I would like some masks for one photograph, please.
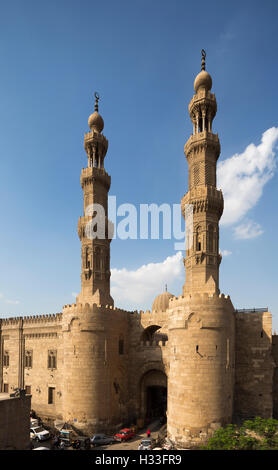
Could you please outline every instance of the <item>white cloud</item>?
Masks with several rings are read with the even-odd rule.
[[[255,238],[262,234],[263,232],[261,226],[257,223],[253,221],[249,220],[237,226],[234,230],[234,234],[236,239],[248,239]]]
[[[273,177],[275,169],[276,163],[275,159],[278,139],[278,128],[272,127],[263,133],[261,143],[257,146],[252,143],[246,147],[243,153],[234,155],[218,164],[217,172],[218,186],[223,191],[224,201],[224,212],[221,221],[221,225],[231,225],[240,221],[247,213],[250,209],[254,207],[262,195],[265,184]]]
[[[76,292],[72,292],[72,296],[75,297],[77,297],[78,294]]]
[[[1,300],[7,304],[19,305],[17,304],[21,303],[17,300],[12,300],[5,298],[4,294],[2,293],[0,293],[0,300]]]
[[[181,251],[174,255],[166,258],[163,262],[157,263],[150,263],[142,266],[135,270],[119,269],[115,268],[111,270],[111,293],[117,306],[122,305],[126,308],[135,309],[140,308],[144,305],[152,305],[154,298],[164,290],[165,284],[173,284],[176,280],[181,279],[184,275],[183,257]]]
[[[221,255],[224,257],[224,256],[228,256],[232,254],[232,252],[228,250],[220,250]]]
[[[20,303],[18,300],[12,300],[7,299],[4,301],[8,304],[17,305]]]

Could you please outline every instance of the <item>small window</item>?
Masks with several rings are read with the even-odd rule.
[[[31,386],[27,386],[27,384],[25,388],[26,394],[27,395],[31,395]]]
[[[57,351],[51,350],[52,351],[48,351],[48,369],[56,369],[57,367]]]
[[[124,353],[124,341],[123,339],[119,339],[119,355],[123,355]]]
[[[54,404],[55,392],[55,387],[49,387],[48,390],[48,404]]]
[[[25,367],[28,368],[32,368],[32,351],[29,350],[25,352]]]
[[[5,383],[4,385],[3,383],[3,391],[4,393],[8,393],[9,391],[9,385]]]
[[[5,367],[9,367],[9,352],[7,351],[5,351],[3,357],[3,366]]]
[[[263,330],[261,330],[261,338],[263,338],[264,334]]]

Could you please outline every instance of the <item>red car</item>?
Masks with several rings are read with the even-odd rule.
[[[121,429],[114,437],[115,440],[120,441],[125,441],[129,439],[130,439],[135,436],[135,432],[133,431],[129,428],[123,428],[125,429]]]

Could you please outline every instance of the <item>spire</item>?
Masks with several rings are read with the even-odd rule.
[[[95,98],[95,111],[98,112],[98,102],[100,97],[98,93],[99,92],[95,92],[94,94]]]
[[[194,88],[196,92],[197,93],[199,89],[205,89],[206,91],[210,91],[212,87],[212,79],[210,75],[206,70],[206,65],[205,61],[206,57],[206,53],[204,49],[202,49],[201,52],[202,56],[201,65],[201,71],[196,77],[194,83]]]
[[[99,95],[96,91],[94,94],[95,98],[95,109],[94,113],[90,115],[88,122],[89,126],[91,130],[95,130],[96,132],[101,133],[104,127],[104,122],[102,117],[98,112],[98,107]]]
[[[201,50],[202,57],[201,66],[201,70],[205,70],[205,65],[206,53],[204,49]]]

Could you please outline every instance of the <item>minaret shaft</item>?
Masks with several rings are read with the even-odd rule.
[[[189,105],[189,112],[193,125],[193,133],[186,143],[184,150],[188,162],[189,174],[189,190],[182,200],[182,211],[186,221],[186,256],[184,260],[186,272],[186,280],[183,290],[184,294],[198,292],[219,293],[219,266],[221,259],[219,252],[219,220],[223,211],[223,199],[222,192],[216,189],[216,165],[220,152],[220,146],[218,135],[212,132],[212,122],[217,110],[215,95],[210,92],[212,81],[210,76],[203,67],[201,72],[196,78],[194,86],[196,92]],[[190,220],[189,214],[193,215]]]
[[[108,146],[108,142],[104,135],[101,133],[104,125],[102,117],[98,114],[98,95],[96,94],[95,112],[89,118],[89,124],[91,131],[85,134],[84,145],[88,159],[88,166],[81,173],[81,184],[83,191],[83,208],[84,212],[83,216],[79,218],[78,225],[78,232],[81,242],[81,292],[77,298],[77,302],[82,302],[95,303],[99,305],[113,305],[114,303],[110,293],[110,243],[112,238],[108,230],[109,225],[108,218],[108,194],[111,182],[111,178],[104,169],[104,160]]]

